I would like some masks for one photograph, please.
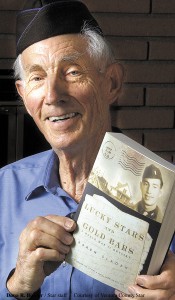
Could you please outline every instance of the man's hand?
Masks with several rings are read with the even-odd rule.
[[[7,283],[7,287],[11,294],[15,295],[26,294],[32,294],[39,289],[43,282],[46,276],[50,275],[60,264],[64,260],[66,255],[70,251],[70,246],[73,241],[73,237],[71,233],[75,230],[76,224],[74,221],[66,217],[62,217],[54,215],[43,217],[38,217],[29,223],[27,227],[23,231],[20,236],[20,241],[18,258],[15,271],[14,273]]]
[[[131,299],[138,300],[175,300],[175,254],[169,252],[167,256],[166,260],[163,266],[162,267],[160,275],[153,276],[145,275],[139,275],[136,281],[136,285],[129,287],[128,292],[128,296],[116,290],[116,294],[120,299],[125,300]],[[133,298],[130,297],[133,296]]]

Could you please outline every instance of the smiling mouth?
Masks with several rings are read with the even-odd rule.
[[[153,198],[151,196],[147,196],[146,194],[145,198],[149,200]]]
[[[63,121],[74,118],[75,117],[80,114],[76,112],[75,113],[71,113],[60,116],[49,117],[48,120],[52,122],[58,122]]]

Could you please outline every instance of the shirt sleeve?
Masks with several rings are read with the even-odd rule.
[[[17,297],[21,296],[20,297],[24,296],[22,294],[18,295],[12,295],[7,288],[4,288],[0,293],[0,299],[6,299],[8,298],[12,300],[16,300],[20,298]],[[29,300],[39,300],[40,298],[40,290],[39,290],[33,294]]]
[[[7,288],[6,286],[0,293],[1,293],[0,296],[3,298],[0,298],[1,299],[5,299],[9,297],[10,297],[11,300],[16,300],[25,296],[21,293],[20,295],[12,295]],[[29,294],[28,297],[30,297],[29,300],[39,300],[41,295],[41,293],[40,289],[38,290],[30,296]],[[7,284],[8,279],[12,276],[15,271],[15,269],[12,269],[7,278],[6,283]]]

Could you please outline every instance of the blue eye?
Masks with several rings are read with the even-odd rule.
[[[71,82],[71,81],[75,82],[74,81],[79,79],[80,78],[82,74],[81,70],[78,70],[80,69],[73,67],[71,67],[67,69],[65,73],[65,78],[66,80]]]
[[[70,67],[66,68],[65,73],[66,76],[75,77],[80,76],[82,74],[81,70],[79,66],[75,65],[76,66],[68,66]]]
[[[70,69],[68,70],[67,70],[66,74],[67,76],[71,76],[75,77],[80,75],[80,71],[75,69],[71,69],[73,70]]]
[[[73,71],[71,71],[70,74],[72,74],[74,76],[79,75],[79,72],[75,70]]]

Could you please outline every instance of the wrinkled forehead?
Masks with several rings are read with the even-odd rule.
[[[25,49],[21,55],[21,62],[22,68],[26,76],[31,73],[36,71],[51,70],[55,69],[55,71],[65,66],[71,65],[78,66],[83,70],[94,70],[97,66],[96,62],[91,56],[87,48],[85,39],[82,44],[82,37],[79,35],[73,34],[75,35],[68,35],[49,38],[49,39],[35,43],[35,44],[30,46],[26,49]]]
[[[73,34],[75,35],[69,34],[71,35],[66,35],[53,37],[42,41],[40,41],[26,48],[23,52],[21,56],[22,57],[22,61],[26,63],[30,60],[34,62],[35,59],[39,61],[46,60],[52,60],[56,59],[58,61],[68,61],[70,60],[75,61],[81,58],[87,59],[88,57],[87,44],[85,40],[84,39],[82,43],[82,37],[77,34]]]

